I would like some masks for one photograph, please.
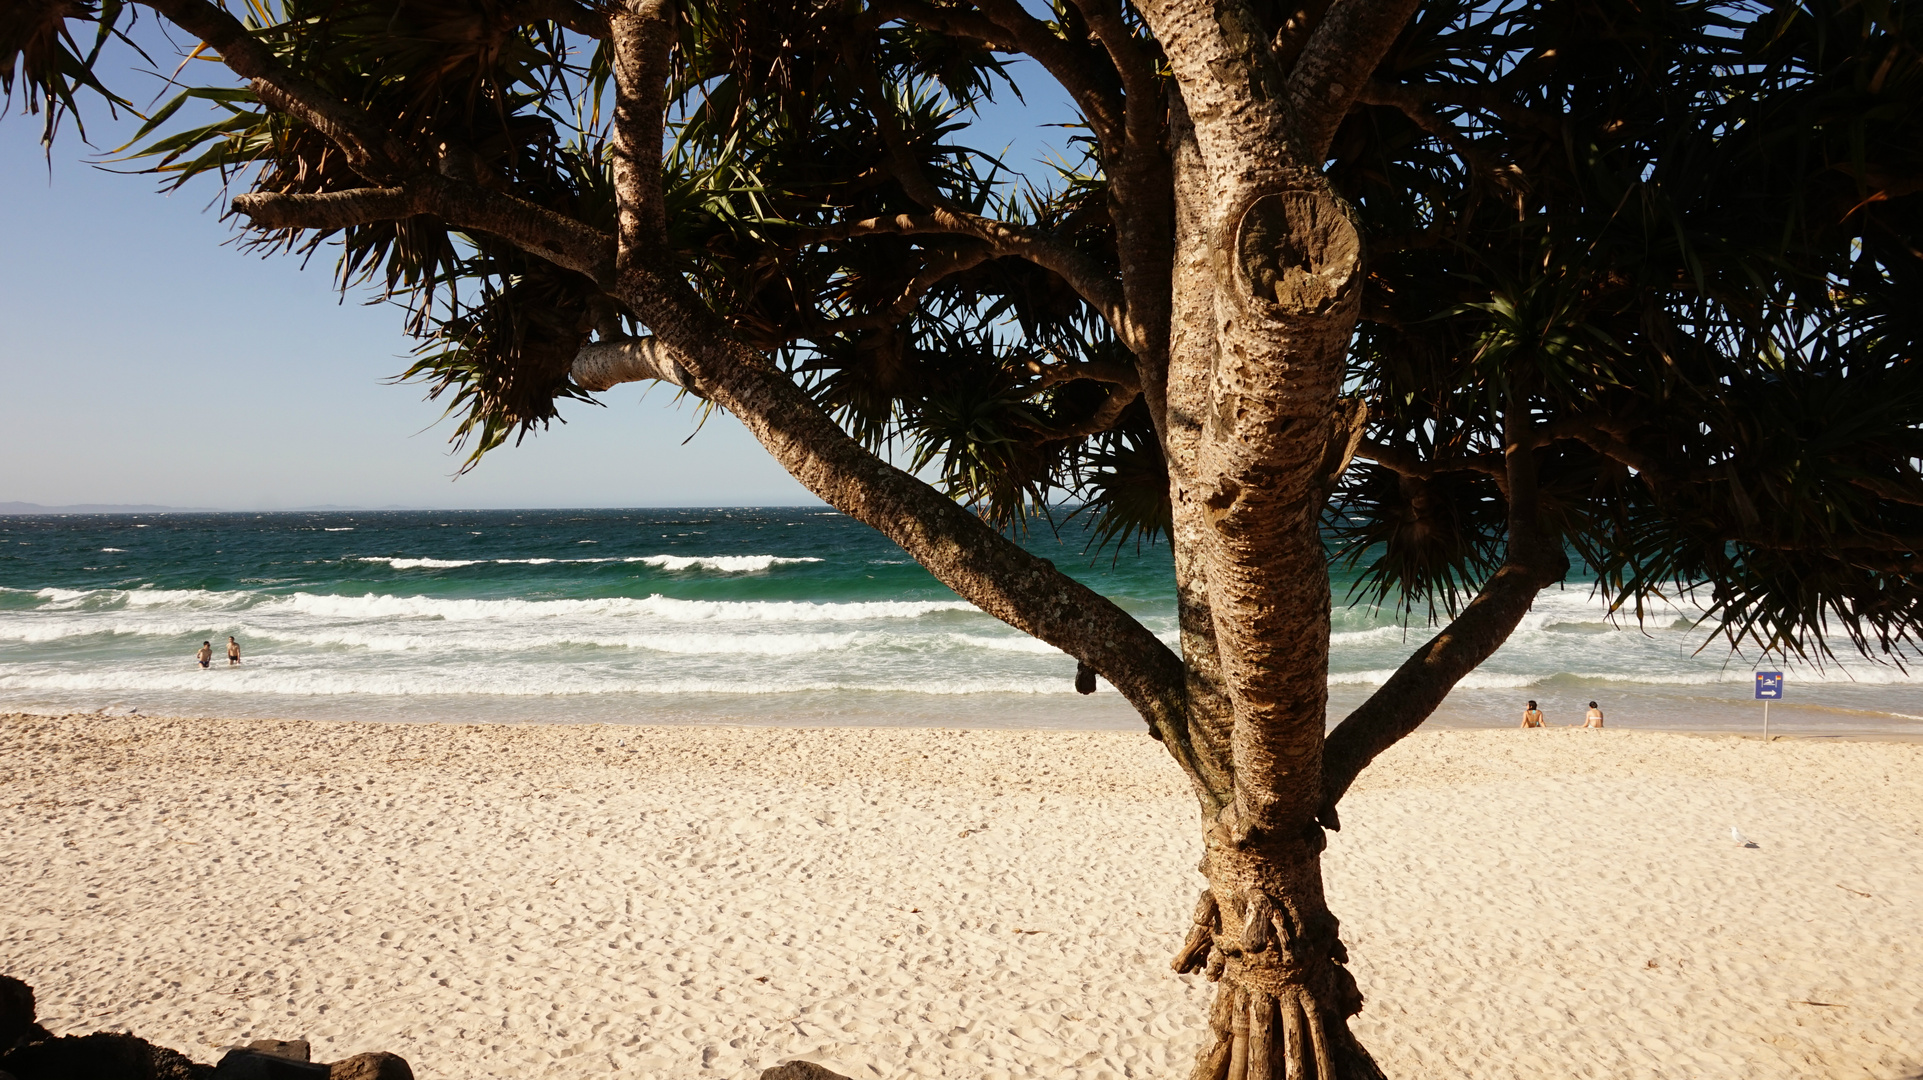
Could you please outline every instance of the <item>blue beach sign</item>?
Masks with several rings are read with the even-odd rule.
[[[1782,672],[1772,671],[1756,671],[1755,676],[1755,698],[1761,700],[1773,700],[1782,698],[1784,689],[1784,676]]]

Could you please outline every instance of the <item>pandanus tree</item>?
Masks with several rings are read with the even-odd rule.
[[[405,304],[419,352],[410,373],[444,396],[474,457],[623,381],[660,380],[733,415],[811,492],[889,537],[963,598],[1075,658],[1082,689],[1101,675],[1126,697],[1192,783],[1204,836],[1204,890],[1173,967],[1219,981],[1197,1080],[1380,1076],[1347,1024],[1363,1003],[1322,888],[1319,857],[1345,791],[1373,758],[1415,729],[1577,561],[1624,618],[1677,591],[1697,597],[1706,640],[1825,661],[1838,649],[1902,663],[1923,624],[1923,362],[1923,7],[1910,2],[1643,0],[768,0],[246,0],[7,0],[0,8],[0,73],[15,105],[43,115],[49,139],[90,93],[121,109],[101,48],[150,11],[196,44],[126,155],[173,184],[217,175],[246,244],[262,252],[338,251],[338,281]],[[1172,546],[1181,640],[1173,650],[1116,606],[1009,539],[1032,512],[1078,503],[1105,542],[1163,538]],[[1332,728],[1326,722],[1332,558],[1357,567],[1363,596],[1438,628],[1378,690]],[[1029,178],[968,141],[985,102],[1020,94],[1019,80],[1052,80],[1074,112],[1047,175]]]

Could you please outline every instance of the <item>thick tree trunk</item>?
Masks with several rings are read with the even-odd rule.
[[[1173,0],[1148,14],[1166,44],[1181,91],[1170,121],[1176,209],[1175,298],[1161,431],[1170,466],[1175,558],[1192,735],[1199,759],[1225,762],[1233,785],[1225,806],[1204,806],[1206,890],[1175,968],[1219,982],[1209,1041],[1191,1080],[1377,1080],[1382,1074],[1347,1028],[1362,1002],[1321,887],[1322,746],[1325,733],[1330,592],[1320,525],[1332,445],[1353,445],[1354,417],[1336,408],[1342,370],[1359,309],[1362,264],[1357,232],[1312,163],[1296,158],[1292,120],[1274,107],[1279,74],[1269,65],[1259,36],[1243,34],[1234,10]]]
[[[1198,1059],[1192,1080],[1374,1080],[1382,1075],[1347,1027],[1362,1002],[1322,891],[1321,754],[1325,721],[1330,592],[1319,524],[1330,443],[1348,440],[1350,426],[1335,408],[1336,377],[1352,326],[1359,253],[1340,209],[1321,193],[1294,191],[1256,196],[1229,230],[1210,230],[1186,212],[1206,188],[1178,199],[1178,249],[1195,254],[1187,274],[1178,254],[1177,281],[1213,278],[1214,305],[1178,299],[1164,428],[1171,464],[1173,532],[1191,734],[1200,760],[1221,760],[1231,769],[1232,795],[1225,805],[1205,806],[1206,855],[1199,869],[1210,882],[1175,968],[1219,980],[1211,1043]],[[1205,259],[1208,235],[1235,237],[1230,258]],[[1178,124],[1177,172],[1187,165]]]

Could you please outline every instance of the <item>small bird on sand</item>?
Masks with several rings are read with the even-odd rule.
[[[1747,848],[1755,848],[1759,846],[1747,838],[1736,826],[1732,826],[1730,830],[1731,837],[1734,841]]]

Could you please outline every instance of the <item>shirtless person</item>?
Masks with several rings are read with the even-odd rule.
[[[1522,717],[1520,727],[1525,729],[1532,728],[1544,728],[1544,715],[1539,711],[1536,700],[1530,700]]]
[[[196,654],[196,657],[201,668],[206,669],[210,667],[211,660],[213,653],[210,641],[203,641],[203,644]]]
[[[227,645],[227,657],[230,666],[239,666],[241,662],[240,648],[235,637],[230,635]]]
[[[1604,728],[1604,715],[1598,706],[1597,702],[1592,700],[1588,704],[1583,727],[1587,729],[1591,728],[1600,729]]]

